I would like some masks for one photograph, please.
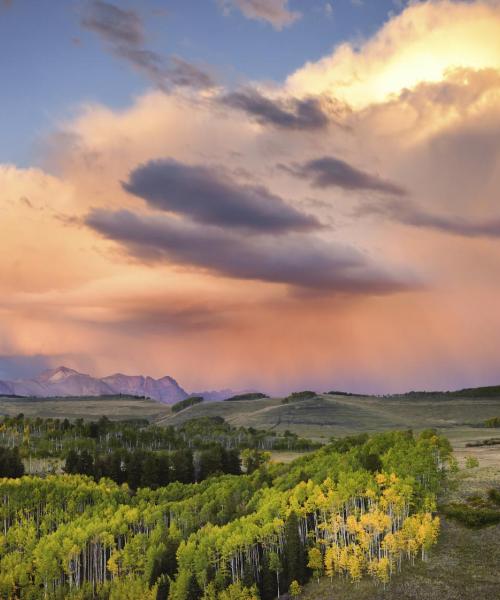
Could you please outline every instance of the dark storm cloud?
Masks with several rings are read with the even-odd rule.
[[[401,186],[360,170],[356,168],[344,161],[333,157],[322,157],[302,164],[303,165],[279,166],[297,177],[309,179],[314,187],[320,188],[337,187],[347,190],[364,190],[382,192],[401,196],[407,193]]]
[[[136,11],[124,10],[111,3],[95,0],[87,4],[81,19],[81,26],[95,33],[106,43],[109,50],[116,56],[126,61],[135,69],[144,75],[161,89],[166,90],[173,86],[203,88],[208,88],[214,85],[212,78],[202,70],[178,57],[173,56],[168,58],[144,47],[145,37],[142,19]]]
[[[219,3],[222,7],[226,15],[232,6],[237,7],[246,18],[260,20],[270,23],[275,29],[280,30],[284,27],[292,24],[301,17],[300,13],[290,10],[288,6],[288,0],[219,0]]]
[[[310,235],[252,238],[244,237],[217,228],[187,224],[178,219],[160,216],[142,216],[126,211],[95,210],[86,219],[86,224],[105,237],[123,245],[131,255],[145,262],[167,261],[174,264],[192,266],[231,278],[287,284],[298,288],[333,292],[375,294],[389,293],[415,287],[416,283],[409,278],[392,275],[372,265],[364,255],[350,247],[326,243]]]
[[[214,225],[238,227],[255,231],[279,233],[289,231],[310,230],[321,226],[316,218],[300,212],[263,187],[248,185],[241,185],[228,176],[217,170],[201,166],[186,165],[169,159],[151,161],[137,168],[130,174],[128,182],[123,183],[123,187],[129,192],[146,200],[150,206],[167,211],[186,215],[195,221]]]
[[[113,4],[99,0],[95,0],[87,4],[81,20],[81,25],[86,28],[93,31],[112,44],[139,45],[143,44],[144,40],[144,34],[142,20],[136,12],[129,10],[124,10]]]
[[[54,363],[54,357],[50,356],[40,355],[25,356],[23,355],[0,355],[0,380],[12,380],[30,378],[35,376],[44,370],[52,367]]]
[[[359,216],[374,214],[381,215],[399,223],[415,227],[433,229],[452,234],[467,237],[489,237],[496,238],[500,237],[500,218],[477,220],[469,220],[459,217],[434,214],[421,209],[413,203],[391,202],[385,204],[365,205],[360,207],[355,213]]]
[[[215,84],[211,76],[201,69],[179,57],[172,55],[169,59],[167,74],[168,79],[174,86],[185,87],[193,87],[202,89],[206,89],[214,86]]]
[[[102,319],[94,320],[87,320],[86,323],[100,329],[116,330],[122,333],[126,332],[130,334],[140,335],[146,332],[159,335],[206,331],[220,328],[227,324],[231,307],[220,302],[213,303],[187,295],[180,298],[168,297],[157,298],[153,295],[144,298],[128,300],[118,300],[113,308],[113,318],[105,323]]]
[[[329,123],[329,119],[318,98],[297,99],[293,98],[286,101],[272,100],[264,96],[255,89],[247,89],[237,92],[233,92],[220,97],[219,102],[224,105],[244,112],[253,117],[260,123],[274,126],[279,128],[293,130],[315,130],[327,127]]]

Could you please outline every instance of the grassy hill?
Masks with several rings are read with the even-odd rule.
[[[111,419],[117,420],[138,418],[152,420],[156,420],[170,413],[169,407],[157,401],[133,396],[118,395],[116,396],[86,397],[40,398],[0,397],[0,415],[14,416],[21,413],[31,417],[47,417],[75,419],[80,418],[87,420],[95,420],[104,415]]]
[[[161,419],[162,424],[177,424],[193,418],[204,416],[221,416],[233,426],[243,426],[283,431],[287,429],[303,436],[318,438],[347,435],[355,433],[407,428],[421,429],[431,427],[438,428],[451,437],[471,438],[488,437],[481,428],[485,419],[500,415],[500,396],[463,396],[437,393],[421,395],[381,397],[322,394],[306,400],[284,404],[281,398],[271,398],[234,402],[215,402],[199,404],[174,415],[170,414]]]
[[[176,425],[197,417],[210,416],[222,416],[230,425],[282,431],[289,430],[301,436],[320,440],[357,433],[409,428],[418,429],[433,427],[439,429],[450,438],[464,443],[469,440],[489,437],[488,430],[482,427],[486,419],[500,416],[500,392],[495,396],[490,388],[486,388],[486,393],[482,396],[483,387],[475,391],[438,393],[414,393],[398,396],[381,397],[338,394],[320,394],[312,397],[285,403],[283,398],[256,398],[248,400],[209,402],[204,402],[174,413],[169,406],[153,400],[128,396],[83,397],[71,398],[36,398],[0,397],[0,415],[16,415],[22,412],[28,416],[95,419],[105,415],[112,419],[146,418],[164,425]]]

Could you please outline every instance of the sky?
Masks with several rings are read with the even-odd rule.
[[[43,369],[63,364],[100,377],[115,372],[175,377],[185,389],[252,388],[275,394],[304,389],[389,393],[417,389],[450,389],[499,383],[500,329],[500,0],[405,2],[401,0],[164,0],[124,1],[1,0],[0,17],[0,378],[30,377]]]

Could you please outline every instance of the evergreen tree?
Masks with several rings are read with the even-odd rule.
[[[227,450],[223,449],[222,464],[222,469],[224,473],[236,475],[241,475],[241,462],[238,449]]]
[[[271,571],[269,561],[268,554],[264,552],[261,562],[261,578],[260,593],[262,600],[272,600],[276,597],[277,591],[275,574]]]
[[[165,575],[161,575],[157,581],[157,589],[156,600],[168,600],[168,598],[170,587],[170,579]]]
[[[194,472],[193,453],[189,448],[175,451],[172,457],[173,479],[182,483],[190,483],[194,482]]]
[[[17,447],[12,449],[0,447],[0,477],[7,477],[16,478],[24,476],[24,466],[20,457],[19,452]]]
[[[198,583],[196,576],[192,574],[189,580],[186,593],[186,600],[199,600],[202,596],[202,591]]]
[[[79,472],[79,468],[80,462],[78,453],[72,449],[67,453],[64,469],[65,472],[69,474],[75,474]]]
[[[126,472],[126,480],[131,489],[137,489],[140,485],[142,480],[143,470],[144,454],[141,450],[137,450],[132,452],[127,456],[125,460]]]
[[[285,558],[285,564],[286,570],[285,575],[287,586],[295,579],[301,584],[305,583],[306,579],[306,561],[305,552],[300,538],[299,529],[299,521],[295,512],[292,512],[286,521],[285,526],[285,542],[284,546]]]

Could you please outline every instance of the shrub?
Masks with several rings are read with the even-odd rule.
[[[171,410],[175,413],[179,412],[185,409],[200,403],[204,401],[204,398],[201,396],[192,396],[176,403],[171,406]]]
[[[500,490],[493,489],[493,488],[488,491],[488,498],[490,502],[496,505],[500,506]]]
[[[479,528],[500,523],[500,510],[496,510],[491,508],[474,508],[465,504],[457,503],[453,503],[442,507],[443,514],[448,517],[458,521],[467,527],[474,528]]]
[[[467,457],[465,465],[467,469],[477,468],[479,466],[479,462],[477,458],[472,456],[468,456],[470,457]]]
[[[236,401],[255,400],[269,398],[266,394],[258,392],[248,392],[250,393],[239,394],[225,399],[226,402]]]
[[[313,391],[309,390],[303,390],[305,391],[294,392],[282,400],[282,404],[287,404],[291,402],[298,402],[311,399],[316,397],[317,393]]]

